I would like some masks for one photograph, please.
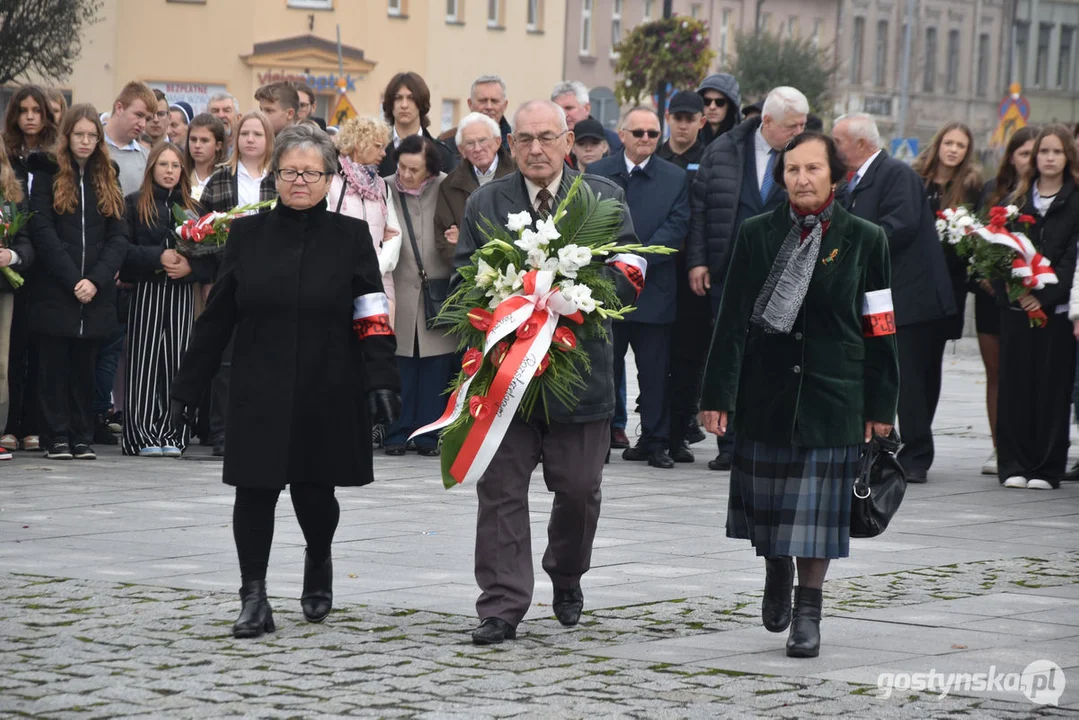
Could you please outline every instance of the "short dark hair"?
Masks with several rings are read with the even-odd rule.
[[[428,116],[431,107],[430,100],[430,90],[421,76],[415,72],[407,71],[396,74],[386,86],[382,106],[385,120],[393,127],[394,121],[393,113],[394,105],[394,99],[399,89],[403,86],[409,89],[417,106],[420,116],[421,127],[425,128],[429,126],[430,121]]]
[[[164,92],[156,88],[152,88],[153,92],[158,102],[163,101],[167,102],[167,98]]]
[[[287,110],[291,108],[294,112],[298,112],[299,106],[299,97],[295,88],[292,83],[285,81],[281,81],[261,86],[255,93],[255,100],[279,104],[282,110]]]
[[[312,104],[316,101],[316,95],[314,89],[310,87],[307,83],[299,81],[293,81],[292,84],[294,88],[298,93],[302,93],[308,96],[309,99]]]
[[[773,170],[773,177],[777,186],[785,187],[785,157],[786,153],[805,143],[812,141],[817,141],[825,144],[831,176],[831,180],[833,184],[840,182],[845,176],[847,170],[845,164],[840,157],[834,141],[830,136],[818,132],[806,131],[794,137],[785,147],[778,157]]]
[[[427,171],[430,176],[437,176],[441,171],[441,157],[434,143],[422,135],[413,135],[403,139],[397,148],[394,157],[396,161],[401,155],[410,154],[423,154]]]

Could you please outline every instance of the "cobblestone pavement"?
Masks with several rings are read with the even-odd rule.
[[[892,528],[880,538],[852,543],[852,558],[835,563],[826,587],[821,658],[794,661],[783,654],[784,635],[770,635],[758,624],[762,565],[744,544],[722,537],[727,475],[706,470],[707,442],[697,446],[699,462],[664,474],[614,458],[605,478],[603,511],[592,570],[585,578],[586,612],[580,627],[565,630],[550,616],[550,584],[538,577],[535,603],[515,642],[489,649],[470,645],[475,589],[470,573],[476,499],[468,487],[442,492],[430,460],[376,458],[377,484],[341,493],[343,516],[335,548],[337,608],[322,626],[305,623],[298,605],[303,543],[287,502],[281,505],[269,580],[278,632],[253,641],[231,639],[238,581],[229,522],[231,495],[216,463],[126,459],[107,453],[96,463],[57,463],[21,454],[0,468],[0,716],[55,718],[400,717],[433,718],[542,717],[572,718],[855,717],[1075,717],[1079,712],[1079,489],[1072,482],[1055,492],[1005,490],[976,472],[988,449],[976,360],[962,353],[949,357],[938,435],[938,461],[927,486],[913,486]],[[915,692],[899,682],[886,700],[877,686],[880,673],[1018,673],[1038,658],[1056,662],[1069,682],[1056,707],[1032,704],[1021,691]],[[534,551],[541,553],[549,497],[537,477],[532,491]]]

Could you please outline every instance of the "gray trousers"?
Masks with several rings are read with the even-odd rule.
[[[602,470],[609,445],[610,420],[576,424],[552,423],[527,423],[515,417],[487,470],[477,483],[478,511],[475,557],[475,577],[481,592],[476,604],[479,619],[497,617],[516,627],[523,618],[531,605],[535,581],[532,558],[528,493],[531,476],[542,454],[544,482],[554,497],[548,528],[548,544],[541,564],[557,588],[574,588],[589,567],[600,510]]]

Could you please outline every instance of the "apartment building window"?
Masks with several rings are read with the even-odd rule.
[[[946,67],[946,92],[953,94],[957,92],[959,68],[960,36],[960,30],[950,30],[948,35]]]
[[[721,13],[721,18],[719,36],[719,61],[721,65],[725,65],[727,61],[728,49],[728,40],[730,32],[731,13],[731,9],[723,9]]]
[[[405,6],[406,0],[387,0],[387,11],[389,16],[402,16],[406,15],[406,8]]]
[[[934,92],[935,88],[935,82],[937,71],[937,45],[938,41],[937,34],[937,29],[932,27],[926,29],[925,42],[925,62],[923,82],[923,92]]]
[[[988,94],[989,72],[990,38],[989,34],[984,33],[979,35],[977,55],[977,62],[975,91],[977,96],[985,98]]]
[[[461,4],[461,0],[447,0],[446,5],[446,23],[458,24],[463,22],[460,4]]]
[[[824,22],[822,19],[814,19],[813,32],[811,37],[811,41],[814,47],[819,49],[821,42],[821,33]]]
[[[1074,62],[1073,51],[1075,31],[1075,26],[1062,26],[1061,30],[1058,60],[1057,81],[1057,88],[1065,90],[1072,90],[1072,70]]]
[[[864,17],[855,17],[852,39],[852,43],[850,67],[850,82],[855,85],[861,84],[862,80],[862,64],[864,48],[864,39],[866,22]]]
[[[622,13],[624,0],[614,0],[611,21],[611,48],[610,53],[611,57],[616,57],[619,55],[614,48],[622,40]]]
[[[889,23],[885,19],[877,22],[876,53],[874,71],[874,84],[879,87],[884,87],[886,84],[889,41]]]
[[[329,10],[333,10],[333,0],[288,0],[287,6],[291,8],[306,9]]]
[[[533,32],[539,32],[543,30],[543,0],[527,0],[527,30]]]
[[[786,26],[786,37],[789,41],[795,39],[798,33],[798,18],[795,16],[789,16]]]
[[[580,47],[579,51],[581,55],[591,55],[592,41],[592,18],[593,0],[582,0],[581,7],[581,28]]]
[[[1035,75],[1034,84],[1038,87],[1048,87],[1048,71],[1050,42],[1053,26],[1049,24],[1039,24],[1037,44]]]
[[[644,5],[642,17],[643,22],[648,22],[652,21],[653,17],[653,12],[654,0],[644,0]]]
[[[488,28],[500,28],[504,27],[503,18],[504,14],[503,9],[503,4],[504,0],[488,0],[487,25]]]

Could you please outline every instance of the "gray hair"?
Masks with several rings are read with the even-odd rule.
[[[805,95],[795,88],[787,86],[780,86],[775,88],[767,95],[762,108],[762,117],[767,116],[778,120],[793,114],[806,116],[809,112],[809,104]]]
[[[271,163],[271,172],[277,172],[280,168],[280,161],[285,154],[294,150],[314,149],[321,154],[324,166],[324,172],[331,175],[337,171],[338,153],[333,141],[328,134],[323,131],[315,124],[301,124],[290,126],[277,134],[274,144],[274,148]]]
[[[460,146],[463,139],[463,132],[466,128],[476,124],[484,125],[491,133],[492,137],[501,137],[501,130],[498,124],[496,123],[488,116],[478,112],[472,112],[463,117],[457,128],[455,139],[456,144]]]
[[[238,99],[233,95],[227,92],[223,92],[212,95],[208,100],[205,112],[210,112],[209,108],[210,104],[224,100],[228,100],[232,101],[233,107],[238,113]]]
[[[506,93],[506,85],[501,76],[494,74],[486,74],[480,76],[473,81],[470,91],[470,96],[474,97],[478,85],[491,84],[497,83],[500,87],[504,96]]]
[[[539,99],[525,102],[516,109],[513,115],[513,120],[512,125],[515,130],[518,125],[518,117],[522,112],[532,110],[541,107],[549,109],[556,113],[560,129],[564,132],[568,132],[568,124],[564,110],[553,101]]]
[[[625,112],[620,121],[619,126],[620,129],[624,129],[626,123],[631,115],[635,113],[644,113],[649,114],[658,120],[660,116],[656,110],[650,107],[638,105]]]
[[[859,112],[842,115],[834,121],[833,128],[837,127],[842,122],[848,122],[847,133],[853,140],[864,140],[873,147],[879,150],[882,146],[880,134],[875,120],[871,115]]]
[[[571,93],[574,94],[578,102],[582,105],[590,103],[590,100],[588,88],[580,81],[568,81],[557,84],[552,91],[550,100],[554,101],[560,96]]]

